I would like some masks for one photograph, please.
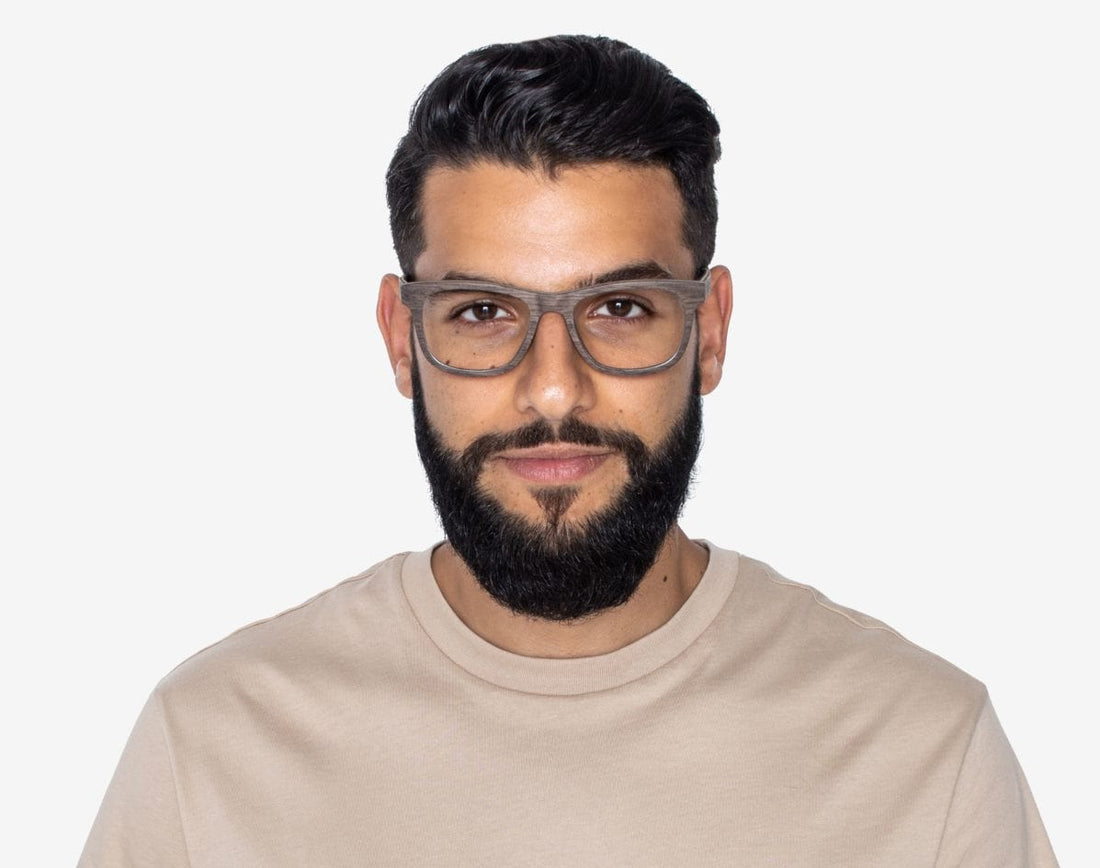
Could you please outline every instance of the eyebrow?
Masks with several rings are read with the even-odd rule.
[[[630,263],[600,274],[587,277],[576,282],[572,288],[580,288],[605,283],[642,279],[673,279],[673,274],[666,268],[654,260]],[[508,285],[485,275],[459,271],[447,271],[440,280],[461,280]]]

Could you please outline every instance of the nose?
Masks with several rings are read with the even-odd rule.
[[[517,370],[516,401],[518,410],[525,415],[538,417],[557,424],[570,416],[591,408],[594,401],[593,371],[575,349],[564,320],[559,313],[546,312],[541,318],[532,343]]]

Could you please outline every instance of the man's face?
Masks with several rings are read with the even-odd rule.
[[[681,237],[682,202],[671,173],[662,168],[601,164],[562,169],[553,179],[541,172],[483,162],[464,169],[436,168],[428,174],[421,202],[426,246],[415,265],[416,280],[436,280],[461,277],[552,292],[604,281],[636,277],[694,278],[692,257]],[[411,397],[414,353],[423,413],[442,449],[459,456],[487,435],[509,435],[537,424],[559,433],[566,422],[579,422],[604,432],[629,436],[651,453],[666,441],[688,406],[697,361],[702,394],[717,385],[728,314],[728,272],[720,268],[716,288],[699,313],[699,327],[685,356],[668,370],[639,376],[610,375],[593,369],[576,353],[560,315],[544,315],[527,355],[515,369],[492,377],[468,377],[438,370],[410,343],[408,311],[394,300],[396,281],[384,282],[379,314],[401,391]],[[602,443],[546,442],[534,446],[512,445],[490,452],[477,468],[478,489],[507,514],[551,534],[577,528],[612,505],[632,477],[629,450]]]

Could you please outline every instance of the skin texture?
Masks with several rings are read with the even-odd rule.
[[[545,291],[560,291],[599,281],[635,276],[694,277],[691,255],[680,236],[682,201],[670,172],[662,168],[610,163],[564,168],[551,178],[545,172],[481,162],[462,169],[436,168],[429,172],[422,197],[426,246],[416,265],[416,279],[474,278]],[[651,448],[662,441],[688,400],[694,358],[699,359],[701,392],[705,395],[718,386],[733,295],[728,269],[712,267],[712,294],[698,312],[696,330],[686,355],[671,369],[634,378],[605,374],[590,368],[573,349],[561,317],[552,313],[543,318],[530,351],[517,368],[500,376],[477,378],[445,373],[428,364],[410,338],[410,314],[400,301],[397,276],[385,275],[379,288],[378,319],[400,392],[411,398],[411,363],[415,352],[428,416],[448,448],[459,451],[483,434],[511,431],[542,418],[555,427],[570,415],[601,428],[629,430]],[[490,597],[446,544],[434,552],[432,566],[441,591],[462,620],[483,638],[505,649],[530,656],[569,657],[608,653],[652,631],[669,619],[692,592],[706,565],[706,553],[674,527],[634,596],[626,604],[574,622],[551,622],[513,614]],[[486,461],[480,486],[507,509],[533,522],[548,523],[547,503],[557,523],[578,520],[605,506],[625,484],[626,462],[620,454],[545,448],[510,451]],[[570,497],[547,498],[546,488],[557,485],[571,489]]]

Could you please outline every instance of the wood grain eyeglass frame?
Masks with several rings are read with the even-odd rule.
[[[487,282],[463,280],[417,281],[399,280],[401,301],[410,309],[418,344],[431,365],[449,373],[478,377],[499,375],[514,369],[523,359],[532,343],[542,316],[547,313],[557,313],[563,318],[573,345],[580,356],[592,367],[604,373],[629,376],[649,374],[667,369],[678,362],[686,350],[697,310],[709,295],[711,283],[709,269],[703,278],[698,280],[666,279],[625,280],[596,284],[562,292],[539,291]],[[678,348],[669,358],[657,364],[636,368],[622,368],[605,365],[593,358],[581,340],[574,319],[574,312],[580,303],[589,298],[619,291],[626,293],[640,289],[660,289],[670,291],[678,301],[684,313],[683,330]],[[452,366],[434,356],[428,345],[423,324],[423,308],[428,298],[436,293],[456,291],[511,296],[525,303],[530,311],[527,334],[511,360],[504,365],[485,369],[470,369]]]

